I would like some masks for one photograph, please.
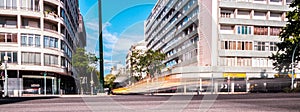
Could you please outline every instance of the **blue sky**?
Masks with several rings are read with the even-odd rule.
[[[151,11],[157,0],[102,0],[102,26],[104,50],[104,62],[121,62],[121,64],[125,64],[125,58],[129,48],[132,44],[143,40],[144,36],[144,21],[149,15]],[[98,0],[79,0],[80,10],[84,18],[86,30],[87,30],[87,48],[86,48],[88,52],[93,52],[97,54],[99,50],[98,35],[98,27],[99,29],[98,22],[99,18],[98,17]],[[105,63],[105,74],[108,74],[110,69],[112,65],[117,63],[109,64],[111,63]]]

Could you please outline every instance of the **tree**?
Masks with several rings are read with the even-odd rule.
[[[155,73],[160,73],[160,71],[164,66],[165,65],[161,63],[165,58],[165,54],[160,52],[161,51],[148,50],[144,52],[140,50],[135,50],[137,51],[133,51],[131,56],[130,59],[131,64],[131,68],[132,74],[133,72],[138,73],[139,73],[139,75],[134,77],[138,80],[142,79],[142,72],[144,72],[151,75],[153,77]]]
[[[73,55],[72,62],[73,67],[76,69],[79,74],[79,76],[84,76],[90,72],[96,68],[94,66],[90,66],[90,64],[96,64],[98,59],[96,58],[95,54],[90,53],[86,53],[85,49],[83,48],[77,48],[75,54]]]
[[[91,80],[91,75],[90,75],[93,70],[96,70],[94,66],[91,66],[89,65],[97,62],[97,59],[95,55],[90,53],[86,53],[85,49],[83,48],[77,48],[75,53],[72,58],[72,64],[76,71],[77,71],[78,75],[78,78],[79,76],[81,80],[79,81],[81,82],[80,84],[81,92],[85,91],[87,92],[89,88],[89,86],[87,86],[91,83],[85,83],[85,86],[82,85],[84,81],[88,82],[88,79],[87,79],[89,76]]]
[[[299,54],[300,30],[300,1],[298,0],[292,0],[294,1],[290,4],[290,8],[294,9],[293,10],[288,12],[286,17],[288,18],[287,24],[286,25],[282,30],[280,33],[279,37],[282,41],[282,42],[277,44],[278,49],[276,53],[271,55],[270,59],[274,60],[275,62],[273,63],[274,67],[278,72],[282,72],[287,73],[291,70],[291,66],[295,66],[294,67],[297,65],[300,58],[299,59]],[[291,65],[292,61],[292,56],[294,48],[296,51],[294,57],[294,65]]]
[[[116,76],[112,74],[107,74],[104,79],[104,87],[109,88],[114,88],[114,81],[116,78]]]
[[[77,48],[75,54],[73,55],[72,62],[73,67],[76,69],[79,74],[79,77],[85,76],[87,73],[88,68],[89,64],[88,55],[86,53],[84,48]]]

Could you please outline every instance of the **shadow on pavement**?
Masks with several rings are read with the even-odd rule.
[[[4,97],[0,98],[0,105],[7,104],[15,103],[27,101],[34,100],[50,99],[58,98],[60,97],[50,96],[47,96],[43,97]]]

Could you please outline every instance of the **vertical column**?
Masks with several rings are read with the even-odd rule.
[[[4,9],[7,9],[6,6],[7,3],[6,2],[8,1],[4,0]]]
[[[250,15],[250,19],[253,19],[254,15],[255,11],[254,13],[254,10],[251,10]]]
[[[219,86],[217,81],[215,81],[214,86],[214,93],[217,94],[218,92],[218,86]]]
[[[249,78],[250,77],[246,76],[246,92],[248,93],[250,91],[250,87]]]
[[[184,94],[186,94],[187,87],[186,86],[186,81],[184,79]]]
[[[58,23],[58,34],[61,35],[61,23]]]
[[[233,81],[231,84],[231,92],[234,93],[234,87],[235,83]]]
[[[57,13],[58,17],[61,17],[61,10],[59,5],[58,4],[57,10],[58,12]]]
[[[270,11],[268,11],[266,17],[267,15],[267,20],[271,19],[270,18]]]
[[[235,9],[234,12],[234,18],[237,18],[238,9]]]
[[[21,4],[20,6],[20,0],[18,0],[16,1],[17,5],[16,3],[17,9],[17,10],[21,10],[20,9]]]
[[[43,49],[44,45],[44,32],[43,34],[44,30],[44,16],[40,17],[40,25],[42,33],[41,38],[41,46]],[[40,8],[40,11],[43,15],[44,13],[43,14],[44,11],[44,5],[43,0],[40,0],[39,4]],[[41,66],[44,66],[44,54],[45,53],[41,52]]]
[[[19,13],[17,16],[17,24],[18,32],[17,37],[19,49],[21,46],[21,40],[22,42],[21,36],[21,32],[20,34],[21,28],[21,16]],[[18,65],[21,65],[21,51],[22,50],[18,49],[18,54],[17,54],[18,56],[17,59],[18,57],[17,61]]]
[[[62,67],[61,62],[61,56],[58,56],[58,63],[59,67]]]
[[[45,0],[39,0],[40,12],[43,13],[44,12],[44,8],[43,1]]]
[[[200,78],[200,84],[199,91],[202,95],[202,78]]]

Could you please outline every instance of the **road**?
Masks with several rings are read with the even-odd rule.
[[[264,111],[293,112],[300,112],[300,93],[290,94],[286,94],[280,93],[278,94],[256,94],[234,95],[207,95],[197,96],[187,95],[183,96],[178,95],[174,96],[160,95],[149,96],[139,95],[129,95],[107,96],[79,97],[28,97],[18,98],[0,99],[0,112],[36,111],[67,112],[126,112],[200,112],[204,111],[213,112],[251,112],[258,111],[262,112]]]

